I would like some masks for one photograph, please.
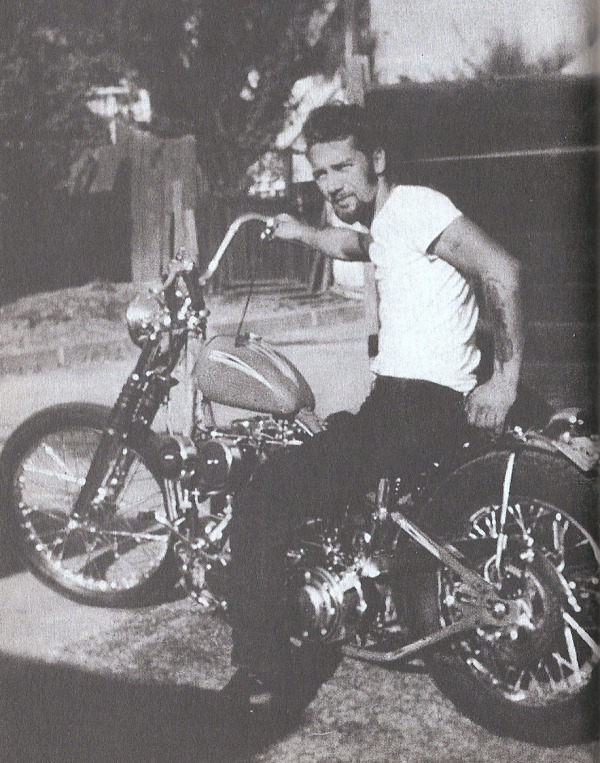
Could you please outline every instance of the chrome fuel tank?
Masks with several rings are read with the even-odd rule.
[[[257,337],[242,338],[236,347],[236,337],[221,335],[208,340],[200,349],[194,370],[195,383],[205,398],[219,404],[286,417],[293,416],[302,408],[314,410],[315,400],[311,388],[298,369],[288,360],[265,341]]]

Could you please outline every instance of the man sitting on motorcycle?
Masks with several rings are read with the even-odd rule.
[[[467,424],[500,432],[516,396],[521,362],[523,335],[519,290],[519,263],[456,208],[446,196],[427,187],[392,185],[386,175],[386,152],[376,143],[360,106],[328,105],[313,111],[303,129],[315,182],[334,211],[333,225],[319,230],[286,214],[276,217],[275,238],[301,242],[335,259],[374,262],[380,326],[378,353],[371,364],[375,379],[372,390],[357,414],[333,415],[326,431],[318,434],[302,447],[282,452],[264,463],[237,498],[231,534],[233,584],[230,601],[234,644],[232,660],[241,667],[229,687],[251,704],[269,700],[290,669],[291,652],[285,613],[285,554],[293,531],[308,517],[334,518],[355,495],[364,494],[382,476],[415,475],[457,444]],[[475,341],[478,307],[472,287],[477,282],[494,337],[494,360],[492,377],[478,385],[475,376],[481,355]]]

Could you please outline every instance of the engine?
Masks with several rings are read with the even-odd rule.
[[[292,640],[298,645],[307,642],[316,642],[329,643],[345,640],[359,631],[363,613],[367,608],[362,588],[361,580],[356,570],[348,569],[331,572],[321,566],[308,569],[298,569],[299,577],[292,576],[293,589],[295,593],[291,603]]]
[[[181,435],[163,435],[160,450],[162,476],[168,479],[180,480],[186,485],[198,491],[204,496],[220,493],[233,493],[249,478],[253,471],[273,450],[302,444],[305,432],[294,422],[258,416],[251,419],[234,420],[228,427],[211,430],[199,429],[191,439]]]
[[[380,643],[396,625],[398,609],[390,579],[399,529],[372,501],[359,510],[356,506],[338,528],[326,528],[320,520],[313,520],[303,527],[296,544],[288,553],[288,600],[292,639],[295,644],[349,642],[365,645]],[[228,596],[228,567],[230,559],[228,526],[234,511],[235,494],[264,460],[277,449],[299,446],[307,435],[301,424],[267,417],[235,420],[225,429],[198,432],[194,438],[166,437],[161,450],[163,473],[171,482],[178,519],[171,526],[175,539],[174,548],[185,587],[204,609],[226,608]]]
[[[292,630],[292,642],[299,646],[305,643],[355,642],[361,645],[374,643],[388,637],[390,629],[396,626],[398,618],[397,603],[391,583],[391,573],[398,531],[390,520],[370,517],[368,530],[343,531],[326,534],[317,530],[319,523],[311,529],[312,538],[301,541],[298,547],[288,552],[289,568],[289,601]]]
[[[224,491],[235,492],[251,475],[254,469],[275,449],[302,444],[302,433],[294,422],[258,416],[250,419],[241,419],[233,421],[227,429],[210,432],[200,431],[195,439],[197,450],[197,475],[204,490],[209,493]]]
[[[199,428],[192,439],[181,436],[164,436],[160,449],[162,474],[169,482],[168,494],[176,521],[170,525],[175,537],[174,549],[184,584],[190,594],[207,610],[227,606],[227,567],[230,559],[228,526],[232,516],[234,495],[250,477],[255,469],[275,450],[300,445],[307,434],[299,423],[276,419],[269,416],[258,416],[254,418],[235,420],[226,428],[208,430]]]
[[[249,477],[260,461],[260,450],[247,439],[233,436],[223,435],[199,442],[196,461],[197,475],[204,490],[208,493],[212,494],[224,491],[233,492]]]

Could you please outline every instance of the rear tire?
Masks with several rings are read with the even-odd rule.
[[[597,542],[596,493],[594,482],[561,458],[532,450],[517,455],[509,500],[509,535],[503,576],[497,584],[512,585],[515,596],[530,602],[532,627],[513,630],[513,638],[489,628],[467,633],[427,657],[428,668],[438,687],[466,716],[495,733],[549,746],[586,742],[597,738],[600,643],[599,603],[600,553]],[[492,454],[468,465],[451,477],[428,508],[429,526],[457,545],[483,576],[495,545],[494,533],[501,503],[503,474],[509,453]],[[445,568],[431,566],[419,576],[411,602],[417,635],[424,635],[460,617],[459,580]],[[510,548],[522,549],[524,531],[532,538],[533,559],[523,562],[518,551],[510,562]]]
[[[0,458],[0,493],[6,513],[9,537],[18,557],[42,581],[76,601],[97,606],[128,606],[144,604],[155,599],[173,585],[175,568],[168,528],[156,521],[156,515],[164,515],[164,502],[152,432],[148,430],[134,442],[128,441],[127,445],[132,461],[122,486],[113,502],[104,501],[79,518],[73,514],[74,507],[110,412],[109,407],[75,403],[50,407],[35,414],[18,427],[8,440]]]

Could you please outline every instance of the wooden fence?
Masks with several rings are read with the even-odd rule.
[[[31,293],[81,285],[95,280],[118,281],[144,281],[158,278],[171,252],[182,244],[205,265],[216,250],[228,226],[238,215],[253,210],[266,215],[298,211],[298,200],[254,200],[240,194],[207,193],[196,168],[194,140],[190,137],[167,141],[126,128],[120,132],[117,145],[100,148],[84,162],[73,192],[43,189],[36,171],[24,153],[0,155],[0,305]],[[264,285],[291,284],[307,287],[321,284],[320,258],[307,248],[283,242],[261,243],[258,225],[241,229],[211,286],[218,290],[235,288],[255,279]],[[312,220],[318,219],[322,202],[310,188],[300,201],[303,212]]]
[[[121,167],[115,177],[111,191],[88,195],[72,196],[65,190],[45,189],[29,156],[20,151],[0,153],[0,305],[27,294],[85,284],[93,280],[127,281],[131,279],[130,240],[129,179],[126,167]]]
[[[318,255],[307,247],[292,243],[280,241],[265,242],[260,240],[261,225],[251,223],[239,231],[213,281],[213,288],[220,290],[235,288],[254,280],[265,286],[269,285],[296,284],[313,287],[318,283],[320,261]],[[201,264],[206,264],[212,256],[231,222],[238,216],[247,212],[255,212],[268,216],[272,216],[282,212],[298,213],[297,203],[282,199],[264,200],[253,199],[240,195],[211,195],[198,200],[196,208],[196,218],[199,247],[199,257]],[[313,194],[309,194],[309,203],[302,203],[303,216],[316,222],[321,213],[321,201]]]

